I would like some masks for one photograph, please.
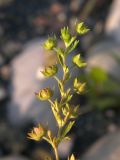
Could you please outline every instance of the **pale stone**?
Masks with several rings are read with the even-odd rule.
[[[114,0],[112,3],[108,16],[107,20],[106,21],[105,32],[109,35],[113,37],[116,41],[120,43],[120,0]]]
[[[119,160],[120,156],[120,131],[117,131],[117,132],[110,134],[107,135],[99,140],[92,146],[90,148],[81,159],[82,160]]]
[[[103,41],[96,44],[90,48],[88,52],[87,57],[88,70],[93,67],[99,67],[106,71],[106,72],[114,78],[120,81],[120,73],[119,75],[120,69],[120,64],[116,59],[115,57],[119,57],[117,58],[120,59],[120,46],[116,44],[112,41],[111,41],[105,40],[107,41]]]

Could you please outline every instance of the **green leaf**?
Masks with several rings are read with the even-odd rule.
[[[58,83],[58,86],[60,90],[61,94],[62,94],[63,89],[63,85],[61,81],[55,76],[54,77]]]
[[[107,71],[105,71],[102,69],[98,67],[93,67],[90,72],[89,75],[90,77],[89,78],[93,80],[94,83],[103,83],[107,81],[108,80],[108,76],[106,72]]]
[[[62,138],[64,138],[71,129],[73,125],[75,122],[76,121],[71,121],[67,124],[66,125],[63,129],[61,135]]]
[[[69,73],[67,73],[64,79],[64,81],[68,81],[71,77],[71,74]]]
[[[75,40],[73,44],[67,49],[67,54],[68,54],[74,50],[74,48],[75,50],[79,42],[79,40]]]
[[[55,106],[51,106],[54,116],[57,122],[59,127],[62,127],[64,123],[64,122],[61,117],[60,113],[53,107]]]
[[[69,42],[65,43],[67,49],[75,40],[77,38],[75,36],[71,38]]]
[[[58,59],[60,64],[61,64],[62,67],[64,65],[65,53],[63,49],[59,48],[56,49]]]
[[[79,67],[82,68],[80,67],[85,67],[87,64],[81,59],[80,54],[76,54],[78,55],[73,56],[72,60],[74,64],[75,64]]]

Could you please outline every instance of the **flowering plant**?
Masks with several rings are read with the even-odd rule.
[[[80,93],[84,92],[86,83],[84,82],[80,82],[77,77],[74,79],[72,87],[66,89],[65,86],[70,79],[72,74],[71,69],[72,71],[73,67],[68,67],[66,63],[66,59],[69,54],[74,50],[75,50],[78,44],[79,44],[79,40],[77,40],[77,34],[82,35],[88,32],[89,30],[82,21],[81,23],[76,23],[75,28],[75,35],[72,35],[68,27],[65,27],[61,29],[61,33],[60,37],[63,42],[65,47],[64,48],[60,48],[57,44],[57,40],[56,36],[50,37],[46,40],[43,46],[45,49],[51,51],[51,50],[55,52],[57,57],[58,61],[56,65],[49,66],[47,67],[42,71],[41,72],[46,78],[53,77],[57,82],[60,94],[60,100],[56,99],[51,99],[51,98],[54,94],[53,90],[49,87],[42,89],[37,93],[35,93],[36,97],[40,100],[43,101],[47,101],[50,103],[51,109],[55,118],[57,125],[58,129],[56,135],[54,135],[50,129],[43,127],[40,123],[37,128],[36,126],[29,134],[28,132],[28,138],[29,138],[36,141],[43,139],[49,143],[52,147],[54,151],[56,160],[59,160],[58,149],[58,145],[65,139],[70,139],[67,135],[68,133],[71,129],[75,122],[75,120],[79,115],[79,106],[74,106],[70,104],[70,101],[73,95],[73,91],[74,91],[78,94],[82,94]],[[72,60],[73,66],[76,67],[81,68],[86,66],[86,63],[81,59],[80,54],[78,54],[74,56],[73,55]],[[59,68],[58,69],[58,65],[59,63],[61,67],[63,72],[62,77],[61,79],[56,76],[57,73]],[[67,159],[70,160],[75,160],[75,158],[73,154]]]

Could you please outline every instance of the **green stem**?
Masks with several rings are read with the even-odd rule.
[[[48,99],[48,102],[52,105],[54,106],[54,104],[52,100],[50,99]]]
[[[51,145],[53,148],[56,160],[59,160],[58,150],[57,146],[53,143],[53,141],[45,137],[42,138],[45,140],[50,144],[51,144]]]
[[[56,160],[59,160],[58,149],[55,145],[53,148],[54,149],[55,157]]]

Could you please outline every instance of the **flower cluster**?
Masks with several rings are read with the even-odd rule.
[[[53,51],[56,53],[57,61],[59,63],[49,66],[45,67],[43,71],[41,71],[43,75],[47,78],[51,78],[50,77],[54,78],[57,82],[60,94],[60,100],[58,99],[54,99],[53,94],[54,94],[53,90],[49,87],[41,89],[39,92],[35,93],[36,97],[41,101],[48,101],[50,104],[50,106],[57,124],[58,130],[56,135],[52,134],[52,132],[50,129],[46,129],[41,125],[39,123],[38,127],[34,127],[32,131],[28,134],[28,138],[33,140],[38,141],[42,139],[46,140],[52,147],[54,151],[56,160],[59,160],[58,151],[58,146],[61,141],[68,138],[67,134],[68,134],[75,122],[75,119],[78,117],[79,113],[79,106],[75,106],[70,103],[71,100],[73,96],[73,92],[71,91],[74,91],[79,94],[81,94],[84,92],[86,85],[85,81],[83,83],[78,80],[78,78],[75,78],[73,82],[73,86],[69,88],[70,87],[66,88],[66,84],[70,79],[72,74],[71,69],[74,67],[69,67],[66,63],[67,56],[74,50],[75,50],[78,44],[79,44],[79,40],[77,38],[77,34],[82,35],[88,32],[90,30],[85,26],[86,25],[82,22],[75,24],[75,30],[76,34],[74,35],[70,34],[70,29],[67,27],[62,28],[60,33],[60,37],[64,44],[64,48],[57,46],[57,40],[56,36],[50,37],[45,41],[43,46],[46,50]],[[72,58],[72,60],[73,64],[81,69],[81,68],[86,66],[86,64],[82,59],[80,54],[75,54]],[[58,68],[59,64],[63,72],[62,71],[63,74],[61,78],[57,77]],[[75,156],[73,154],[67,159],[70,160],[75,160]]]

